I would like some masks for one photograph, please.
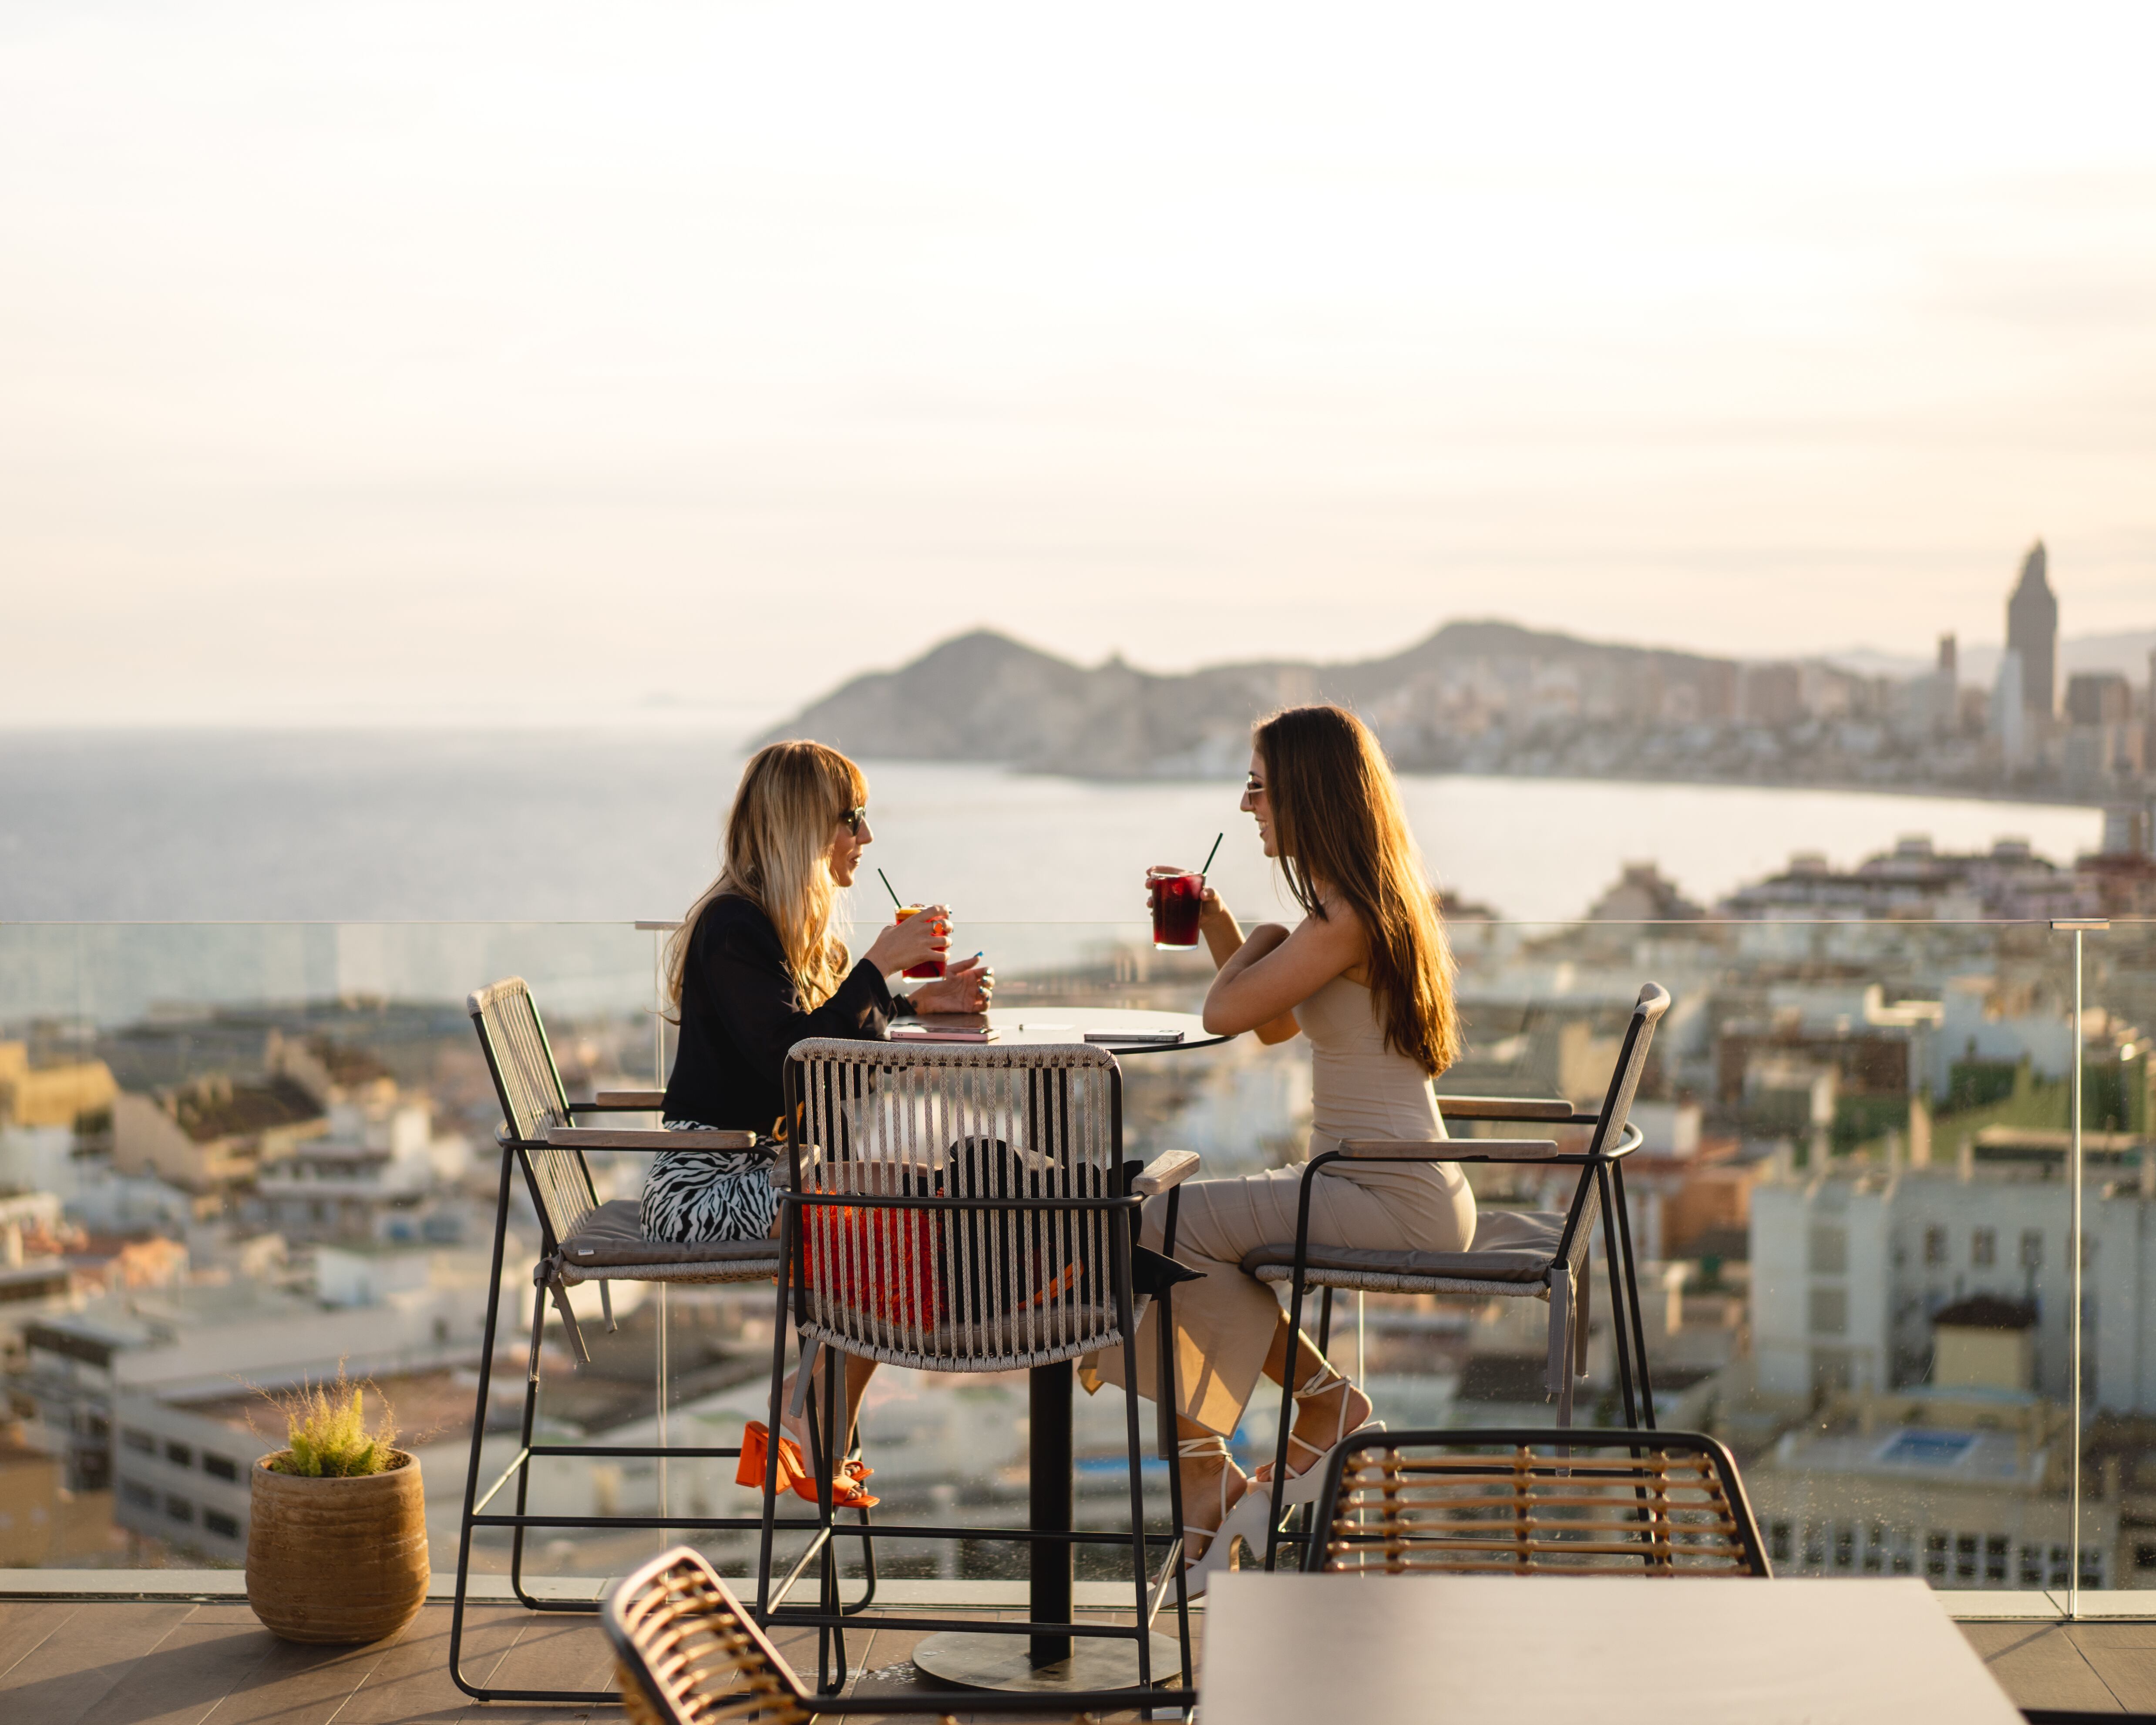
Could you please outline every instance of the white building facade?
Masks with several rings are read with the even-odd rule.
[[[1965,1296],[1984,1293],[2035,1305],[2035,1393],[2063,1401],[2070,1380],[2068,1337],[2073,1290],[2067,1252],[2069,1191],[2061,1180],[1928,1168],[1763,1183],[1753,1191],[1750,1229],[1753,1336],[1761,1390],[1795,1398],[1838,1389],[1881,1393],[1924,1382],[1930,1354],[1932,1314]],[[2156,1413],[2156,1200],[2134,1185],[2088,1183],[2084,1204],[2083,1391],[2086,1406],[2122,1413]]]

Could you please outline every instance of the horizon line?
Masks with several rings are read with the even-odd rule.
[[[894,675],[970,634],[992,635],[1087,670],[1122,664],[1146,675],[1170,679],[1239,666],[1277,663],[1323,667],[1366,664],[1404,654],[1453,626],[1493,624],[1598,648],[1673,653],[1743,665],[1809,663],[1830,665],[1865,655],[1907,666],[1914,676],[1929,662],[1923,655],[1858,644],[1801,653],[1753,657],[1672,644],[1599,639],[1491,616],[1450,618],[1401,646],[1350,658],[1244,657],[1219,660],[1179,670],[1147,670],[1116,649],[1091,665],[1039,644],[1009,628],[980,622],[954,631],[898,665],[865,665],[839,675],[824,691],[803,703],[707,701],[662,691],[581,706],[539,705],[506,712],[501,701],[454,705],[424,699],[401,706],[340,704],[321,710],[258,707],[225,711],[172,709],[126,714],[0,714],[0,734],[110,734],[141,731],[337,733],[459,730],[487,734],[557,731],[667,732],[748,738],[865,677]],[[2058,649],[2156,634],[2153,624],[2144,629],[2108,629],[2058,637]],[[1962,655],[2004,652],[2004,639],[1957,640]],[[1959,686],[1984,689],[1989,679],[1962,677]]]

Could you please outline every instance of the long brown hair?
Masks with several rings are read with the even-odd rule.
[[[1392,773],[1376,737],[1353,713],[1334,705],[1314,705],[1281,710],[1254,727],[1253,742],[1263,764],[1279,860],[1296,902],[1311,916],[1327,918],[1322,891],[1329,891],[1353,909],[1368,932],[1370,988],[1387,1045],[1434,1076],[1445,1070],[1460,1053],[1460,1029],[1453,990],[1453,963],[1430,881],[1405,819]]]
[[[791,741],[769,744],[750,759],[743,772],[726,822],[721,871],[693,904],[668,942],[665,956],[667,996],[678,1013],[691,939],[699,918],[714,899],[730,894],[747,898],[763,911],[776,929],[804,1010],[813,1010],[834,994],[850,968],[847,947],[830,930],[839,890],[829,869],[829,853],[840,816],[866,802],[867,783],[859,767],[841,753],[812,741]]]

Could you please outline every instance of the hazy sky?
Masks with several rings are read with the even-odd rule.
[[[2156,623],[2156,8],[2107,7],[1116,7],[146,4],[7,0],[0,31],[0,721],[619,718],[661,696],[722,717],[766,715],[968,625],[996,625],[1073,656],[1173,668],[1235,655],[1363,656],[1474,614],[1756,655],[1862,644],[1925,655],[1938,629],[1994,640],[2020,553],[2043,534],[2070,634]]]

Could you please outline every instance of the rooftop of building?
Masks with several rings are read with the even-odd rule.
[[[2011,1332],[2026,1331],[2037,1326],[2037,1314],[2034,1305],[1980,1292],[1953,1302],[1933,1315],[1934,1327],[1953,1327]]]
[[[1928,1426],[1901,1426],[1885,1431],[1835,1433],[1805,1439],[1793,1432],[1784,1437],[1772,1453],[1771,1466],[1785,1471],[1922,1480],[1933,1483],[2038,1489],[2043,1476],[2043,1455],[2030,1456],[2013,1435],[1988,1430],[1969,1430]]]
[[[469,1434],[473,1415],[476,1368],[450,1368],[408,1373],[373,1375],[357,1381],[369,1430],[377,1430],[386,1414],[393,1424],[400,1448],[444,1441]],[[163,1398],[168,1404],[200,1418],[273,1438],[276,1434],[279,1419],[273,1398],[259,1389],[237,1389],[204,1395]]]
[[[321,1065],[331,1082],[341,1087],[356,1087],[394,1078],[391,1068],[374,1053],[365,1049],[338,1042],[324,1035],[308,1039],[307,1049]]]
[[[321,1119],[322,1108],[313,1095],[294,1080],[280,1073],[259,1081],[238,1081],[218,1076],[196,1080],[172,1092],[168,1105],[177,1123],[197,1142],[259,1132]]]
[[[37,1330],[100,1341],[115,1348],[137,1348],[172,1339],[177,1334],[225,1328],[240,1322],[314,1317],[322,1310],[316,1302],[284,1289],[253,1280],[231,1279],[153,1288],[117,1289],[94,1297],[76,1311],[52,1314],[40,1320]]]

